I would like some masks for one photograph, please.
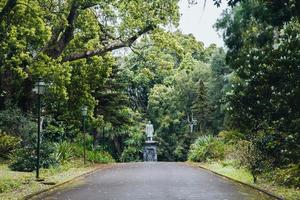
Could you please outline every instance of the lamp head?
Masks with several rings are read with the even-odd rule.
[[[82,112],[82,116],[87,116],[87,112],[88,110],[87,106],[83,106],[81,110]]]
[[[39,78],[37,82],[35,83],[35,87],[33,88],[33,92],[39,95],[40,95],[44,94],[46,89],[46,85],[44,81],[43,82],[42,78]]]

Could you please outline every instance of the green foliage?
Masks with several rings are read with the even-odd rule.
[[[84,140],[86,145],[86,146],[88,150],[92,150],[93,148],[93,137],[87,133],[84,135],[83,133],[79,133],[75,139],[75,142],[77,146],[79,146],[83,147],[84,145]],[[84,138],[85,136],[85,140]]]
[[[141,161],[141,155],[143,151],[143,144],[145,140],[145,136],[143,132],[140,129],[142,128],[138,126],[130,130],[129,138],[125,141],[125,146],[120,157],[120,161],[123,162],[131,162],[136,161],[134,162]]]
[[[113,61],[110,51],[125,46],[131,45],[139,36],[159,27],[169,24],[177,25],[179,20],[179,9],[176,0],[166,2],[159,0],[154,3],[141,1],[131,2],[127,1],[121,2],[115,1],[56,1],[34,1],[29,3],[25,1],[20,3],[13,4],[9,10],[1,12],[10,1],[2,1],[0,7],[1,16],[0,23],[0,75],[1,79],[0,92],[0,109],[6,107],[5,103],[11,102],[26,111],[33,109],[32,101],[33,97],[31,91],[33,85],[37,77],[41,76],[53,84],[49,88],[50,95],[46,97],[47,108],[57,116],[78,113],[74,108],[78,108],[85,103],[91,107],[95,106],[94,92],[109,74]],[[99,21],[102,16],[106,23]],[[92,54],[86,52],[93,50]],[[81,52],[83,56],[77,57]],[[101,12],[101,17],[96,14]],[[74,102],[75,96],[78,101]],[[70,60],[74,62],[66,62]]]
[[[300,187],[300,170],[299,165],[293,164],[290,165],[284,168],[278,168],[271,172],[268,173],[270,173],[269,178],[270,179],[278,184],[285,186],[292,187]]]
[[[6,178],[2,179],[1,178],[0,185],[0,194],[5,192],[10,191],[21,186],[22,184],[22,182],[12,179]]]
[[[112,156],[108,153],[103,151],[99,151],[93,150],[95,151],[87,151],[87,160],[94,163],[110,163],[115,162],[115,161]]]
[[[241,130],[246,141],[237,142],[238,153],[234,157],[240,159],[241,163],[249,168],[254,177],[255,182],[257,175],[267,170],[286,169],[282,171],[282,176],[279,175],[278,181],[282,183],[285,175],[289,180],[288,170],[288,166],[296,165],[300,162],[299,151],[299,143],[300,139],[299,130],[300,107],[298,102],[300,98],[299,87],[299,46],[300,42],[299,37],[300,26],[299,17],[299,5],[298,1],[290,1],[286,2],[282,1],[275,2],[255,1],[243,1],[235,7],[224,12],[222,18],[218,20],[216,27],[222,31],[225,43],[228,48],[226,55],[226,60],[231,72],[228,80],[230,85],[227,89],[225,98],[226,119],[227,125],[231,129]],[[227,137],[223,137],[225,141]]]
[[[254,183],[257,181],[257,178],[259,174],[260,174],[271,167],[271,164],[268,158],[253,142],[244,140],[240,140],[232,146],[234,146],[234,147],[230,157],[237,160],[238,161],[237,165],[240,167],[243,166],[247,168],[251,173],[252,174]]]
[[[230,68],[226,63],[225,59],[226,55],[223,49],[220,48],[215,50],[212,56],[210,64],[212,73],[212,77],[210,82],[208,86],[208,92],[212,107],[212,129],[215,134],[219,132],[224,129],[227,125],[225,120],[228,116],[228,113],[225,112],[227,107],[226,103],[225,98],[226,93],[230,90],[230,74],[232,70]]]
[[[10,169],[17,171],[21,171],[30,172],[36,169],[36,151],[35,146],[32,142],[30,145],[27,145],[19,149],[14,150],[10,156],[11,164],[9,165]],[[58,162],[54,156],[54,149],[55,151],[53,144],[52,144],[48,142],[45,142],[41,144],[40,155],[40,167],[43,168],[48,168],[51,166],[57,165],[59,163]]]
[[[1,131],[6,133],[9,135],[18,136],[16,137],[26,138],[30,136],[33,132],[36,132],[36,123],[33,122],[30,117],[26,116],[22,113],[20,109],[9,107],[11,108],[9,108],[5,110],[0,110],[0,129]]]
[[[149,118],[153,123],[156,131],[156,139],[159,143],[158,158],[161,160],[186,160],[189,147],[192,141],[196,138],[197,132],[206,132],[211,126],[211,108],[209,100],[208,87],[211,76],[211,71],[210,66],[205,63],[210,58],[206,55],[206,51],[211,51],[204,48],[202,43],[197,43],[192,36],[178,33],[173,34],[167,33],[171,46],[166,46],[165,49],[156,44],[156,40],[162,39],[158,35],[154,34],[153,39],[156,46],[150,47],[148,51],[143,52],[145,55],[144,64],[151,71],[153,75],[156,75],[146,91],[151,87],[148,97],[148,106],[147,111]],[[198,122],[194,126],[194,132],[190,135],[188,120],[192,118]],[[154,63],[159,61],[160,57],[168,57],[168,64]],[[159,67],[166,66],[169,68],[161,68],[160,71],[148,65],[152,63]],[[150,52],[154,55],[147,57]],[[160,50],[152,52],[156,48]],[[166,37],[163,34],[162,38]],[[150,63],[146,62],[148,59]]]
[[[64,142],[61,144],[59,145],[62,145],[61,149],[61,153],[67,158],[62,158],[62,161],[68,161],[68,159],[76,157],[76,158],[80,158],[83,159],[84,153],[84,148],[83,144],[84,144],[82,141],[78,140],[77,143],[73,143]],[[93,163],[110,163],[115,162],[115,161],[111,155],[107,152],[102,150],[97,149],[93,149],[91,145],[89,149],[88,147],[86,150],[86,156],[87,160]],[[79,143],[78,143],[79,141],[81,142]]]
[[[225,158],[228,160],[234,161],[235,165],[235,167],[239,167],[238,168],[243,166],[245,167],[248,162],[249,152],[249,148],[250,142],[245,140],[239,140],[235,142],[227,144],[225,151]]]
[[[7,134],[0,131],[0,157],[6,159],[8,158],[10,153],[14,150],[20,147],[21,139],[19,137],[15,137]]]
[[[237,130],[230,130],[228,131],[224,130],[220,132],[219,131],[218,137],[222,139],[225,143],[235,143],[239,141],[239,140],[243,140],[245,137],[245,135],[239,131]]]
[[[55,149],[54,156],[60,163],[64,163],[69,161],[75,156],[74,149],[74,145],[66,141],[64,141],[60,143],[55,143],[54,148]]]
[[[11,1],[1,1],[0,6],[0,110],[0,128],[9,134],[21,136],[26,147],[28,135],[35,133],[35,129],[21,130],[23,126],[28,126],[20,119],[19,114],[31,121],[26,115],[31,112],[35,117],[37,112],[36,97],[32,92],[32,88],[38,77],[42,77],[47,84],[47,92],[42,98],[43,115],[44,119],[43,130],[43,139],[51,142],[60,143],[65,140],[73,142],[82,126],[80,108],[84,105],[88,105],[88,115],[86,119],[88,132],[93,134],[93,142],[89,137],[87,146],[89,150],[96,148],[100,135],[99,129],[106,129],[101,137],[103,141],[103,148],[108,147],[110,152],[115,156],[120,156],[125,148],[133,148],[134,144],[128,145],[124,142],[131,139],[131,134],[127,130],[137,125],[135,116],[139,114],[129,102],[128,85],[132,79],[131,72],[121,64],[122,58],[111,53],[112,50],[132,45],[140,36],[150,33],[165,32],[158,27],[170,25],[178,26],[179,18],[179,9],[177,0],[165,1],[159,0],[154,2],[136,1],[86,1],[35,1],[31,2],[23,1],[14,4],[6,11],[6,4]],[[15,105],[21,112],[11,112],[9,116],[2,117],[2,110],[6,111],[9,104]],[[195,39],[189,38],[185,40],[191,45]],[[5,118],[10,118],[9,121],[16,124],[6,123]],[[140,143],[137,148],[136,155],[140,150]],[[8,115],[4,111],[3,115]]]
[[[64,122],[57,122],[56,120],[52,119],[49,117],[47,117],[46,120],[46,126],[43,130],[43,137],[47,140],[53,142],[60,142],[66,139],[67,139],[66,129],[65,124],[62,123]],[[74,130],[73,130],[71,131],[76,131]]]
[[[141,150],[137,149],[136,147],[130,146],[131,147],[126,147],[123,151],[120,159],[122,163],[123,162],[136,162],[141,161]]]
[[[191,148],[189,152],[188,158],[190,161],[199,162],[204,162],[210,160],[220,160],[224,158],[224,156],[225,144],[219,139],[210,135],[206,136],[202,136],[197,139],[191,146]]]

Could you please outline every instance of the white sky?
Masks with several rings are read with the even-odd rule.
[[[187,34],[192,33],[196,39],[203,42],[207,46],[213,43],[217,44],[217,46],[224,46],[223,42],[221,37],[219,37],[217,31],[212,27],[222,12],[222,10],[226,8],[226,3],[222,4],[220,8],[214,5],[212,0],[207,0],[205,8],[203,10],[204,0],[199,0],[197,5],[191,5],[193,6],[188,5],[188,0],[180,0],[179,4],[181,16],[179,28],[183,33]]]

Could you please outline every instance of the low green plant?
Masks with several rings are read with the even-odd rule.
[[[75,139],[75,143],[83,147],[84,145],[84,141],[86,141],[85,144],[86,144],[86,148],[90,150],[94,149],[93,148],[93,137],[90,135],[86,133],[85,138],[84,140],[84,134],[80,133],[79,133]]]
[[[15,171],[21,171],[30,172],[36,169],[36,150],[35,145],[26,145],[21,148],[14,150],[10,156],[11,163],[9,166],[9,168]],[[54,147],[53,143],[45,142],[41,144],[40,155],[40,167],[43,168],[48,168],[51,166],[57,165],[58,164],[58,160],[54,157]]]
[[[264,169],[265,169],[269,168],[270,164],[268,159],[265,158],[265,156],[255,144],[255,143],[248,141],[244,140],[237,143],[237,147],[238,151],[237,150],[238,159],[240,162],[241,166],[244,166],[249,169],[253,177],[253,182],[256,183],[258,175],[262,173]]]
[[[43,133],[44,138],[45,138],[49,141],[56,142],[60,142],[64,140],[65,131],[63,125],[59,124],[49,123],[44,130]]]
[[[12,150],[17,149],[20,145],[21,139],[18,137],[16,137],[12,136],[0,131],[0,157],[7,159],[12,151]]]
[[[75,146],[66,141],[64,141],[60,143],[55,143],[54,145],[55,151],[54,155],[55,157],[60,163],[64,163],[68,161],[75,156],[74,147]]]
[[[224,158],[224,155],[225,145],[223,141],[217,138],[210,135],[206,136],[202,136],[197,139],[191,146],[189,153],[188,158],[190,161],[199,162],[204,162],[210,160],[220,160]]]
[[[36,132],[36,122],[29,116],[24,114],[21,110],[16,108],[13,106],[5,110],[1,110],[0,113],[0,129],[4,132],[11,134],[11,135],[21,137],[22,139],[27,138],[29,137],[32,132]]]
[[[227,131],[224,130],[222,131],[218,134],[218,137],[222,139],[225,143],[236,143],[236,142],[245,138],[244,134],[243,134],[239,131],[235,130],[231,130]]]
[[[140,161],[140,150],[134,147],[130,146],[126,148],[125,148],[122,153],[120,159],[121,162],[127,162]]]
[[[124,141],[125,145],[121,155],[119,159],[122,162],[133,162],[140,161],[141,159],[141,153],[143,149],[144,135],[140,130],[139,127],[133,127],[129,134],[129,138]]]
[[[0,193],[2,193],[6,192],[11,191],[21,186],[22,184],[23,183],[19,180],[17,180],[9,178],[3,178],[5,179],[1,179],[0,184]]]
[[[83,156],[84,148],[82,145],[75,143],[74,142],[72,149],[73,147],[73,152],[75,157],[82,157]]]
[[[236,166],[237,167],[245,166],[248,161],[249,153],[249,148],[250,142],[245,140],[240,140],[233,144],[227,144],[225,150],[225,159],[228,160],[235,160]]]
[[[94,163],[108,163],[115,162],[115,161],[111,155],[107,152],[102,150],[98,150],[100,149],[98,148],[94,150],[86,149],[86,152],[87,160]],[[73,144],[72,148],[74,156],[78,158],[82,158],[83,156],[84,150],[84,146],[82,146],[82,145],[77,143]]]
[[[87,151],[87,160],[95,163],[110,163],[115,162],[111,155],[108,153],[104,151]]]
[[[271,174],[271,180],[275,181],[277,184],[290,187],[300,187],[300,166],[295,164],[291,164],[286,167],[282,168],[278,168],[269,173]]]

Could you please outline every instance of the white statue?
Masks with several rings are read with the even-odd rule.
[[[153,126],[149,120],[147,125],[146,123],[146,127],[145,131],[147,135],[147,139],[151,141],[152,141],[154,129]]]

